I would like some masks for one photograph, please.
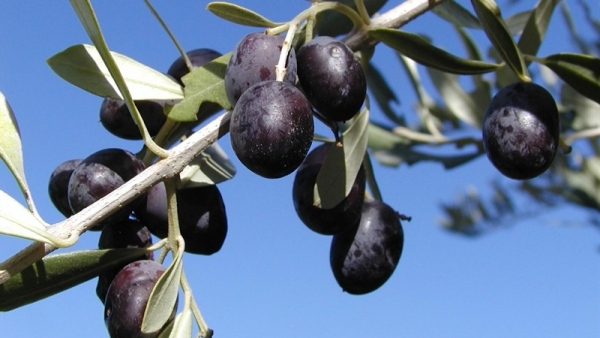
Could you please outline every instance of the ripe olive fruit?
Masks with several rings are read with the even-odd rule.
[[[131,140],[142,140],[141,132],[133,119],[127,106],[123,100],[116,100],[106,97],[103,101],[100,110],[100,120],[105,129],[114,135],[121,138]],[[155,136],[164,124],[167,118],[164,112],[163,104],[159,102],[150,100],[135,101],[135,104],[143,120],[150,135]]]
[[[278,178],[288,175],[296,169],[304,159],[311,145],[314,131],[314,124],[310,105],[303,94],[294,86],[288,83],[279,81],[266,81],[258,83],[247,89],[239,99],[232,113],[230,124],[230,135],[232,147],[239,160],[251,171],[265,178]]]
[[[485,114],[482,131],[484,148],[489,159],[500,172],[509,178],[521,180],[534,178],[547,170],[552,163],[557,152],[559,137],[559,117],[556,104],[551,94],[544,88],[534,83],[520,82],[508,86],[500,90],[493,98]]]
[[[349,120],[357,114],[365,100],[367,87],[365,74],[359,61],[350,48],[342,42],[331,37],[320,36],[311,40],[302,46],[297,52],[298,74],[298,79],[308,99],[318,112],[330,120],[343,122]]]
[[[152,245],[152,238],[150,232],[140,221],[128,219],[121,222],[110,223],[103,227],[98,244],[98,249],[123,248],[142,248]],[[147,252],[149,253],[133,259],[129,262],[125,263],[120,266],[115,268],[108,272],[99,275],[96,289],[96,293],[100,300],[104,303],[108,289],[113,279],[122,268],[129,263],[138,260],[153,260],[153,252]]]
[[[125,183],[145,169],[143,162],[136,157],[133,153],[125,150],[113,148],[104,149],[92,154],[86,158],[76,167],[71,176],[69,181],[68,192],[69,204],[73,213],[77,213],[100,199]],[[109,216],[99,224],[101,225],[126,219],[141,200],[141,198],[137,198],[132,202],[123,206],[120,210]]]
[[[50,177],[48,187],[49,197],[54,205],[65,217],[69,217],[73,215],[73,213],[70,207],[68,199],[68,185],[72,172],[81,162],[80,158],[75,160],[69,160],[62,163],[55,168]]]
[[[337,282],[345,292],[358,295],[371,292],[382,286],[391,276],[399,262],[403,248],[404,236],[400,220],[401,216],[388,205],[379,200],[364,201],[360,220],[351,229],[333,236],[330,252],[330,262],[332,271]]]
[[[332,144],[330,143],[323,143],[311,151],[299,167],[296,173],[293,185],[292,195],[295,209],[302,222],[310,229],[318,233],[326,235],[333,235],[344,231],[351,227],[359,220],[364,199],[366,184],[366,177],[364,167],[360,169],[349,194],[337,205],[330,209],[324,209],[314,205],[314,187],[320,170],[325,160],[327,154]]]
[[[111,338],[153,338],[158,337],[159,332],[146,333],[141,333],[141,325],[149,297],[154,286],[160,277],[165,272],[165,268],[160,264],[151,260],[139,260],[131,263],[124,267],[115,277],[108,290],[105,302],[104,318],[107,329]],[[173,316],[174,316],[176,308],[173,308]]]
[[[225,207],[221,193],[216,185],[196,187],[176,191],[180,232],[185,241],[185,251],[190,253],[206,255],[210,255],[219,251],[224,243],[227,233],[228,227]],[[149,230],[158,237],[165,238],[168,234],[168,222],[166,192],[164,183],[160,182],[148,190],[146,198],[135,211],[135,215],[146,224]]]
[[[226,70],[224,79],[227,98],[232,106],[235,106],[240,96],[251,86],[259,82],[276,79],[275,67],[278,63],[284,40],[284,36],[271,36],[260,33],[251,33],[238,42],[234,49]],[[287,72],[283,81],[294,85],[296,80],[297,68],[295,51],[291,48],[286,65]]]
[[[197,68],[202,66],[207,63],[221,56],[221,53],[207,48],[200,48],[185,52],[191,63],[193,68]],[[167,74],[171,76],[183,86],[181,78],[190,72],[182,57],[181,56],[176,59],[168,69]]]

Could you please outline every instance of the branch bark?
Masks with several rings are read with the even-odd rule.
[[[227,133],[231,112],[226,112],[184,141],[169,151],[169,156],[149,167],[141,173],[117,189],[87,208],[50,228],[49,232],[63,238],[78,236],[116,211],[123,205],[133,200],[159,181],[179,174],[185,167],[189,163],[216,140]],[[413,20],[446,0],[409,0],[372,19],[370,24],[363,29],[351,32],[342,40],[354,51],[375,46],[378,41],[368,36],[368,29],[377,28],[398,28]],[[23,249],[0,264],[0,284],[58,248],[49,244],[36,242]]]

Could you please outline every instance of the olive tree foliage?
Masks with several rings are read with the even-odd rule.
[[[353,173],[364,163],[371,197],[382,199],[372,165],[399,167],[425,161],[436,162],[448,169],[456,168],[486,154],[479,134],[484,113],[495,92],[516,81],[532,81],[547,87],[557,101],[561,122],[561,149],[548,172],[533,180],[492,183],[492,196],[480,196],[471,190],[455,201],[440,205],[444,213],[443,227],[470,236],[479,234],[510,217],[526,216],[533,211],[523,209],[513,200],[527,198],[543,208],[567,202],[590,210],[597,225],[600,206],[600,21],[587,16],[576,26],[568,6],[588,6],[584,1],[541,0],[527,11],[506,18],[494,0],[471,0],[468,8],[452,0],[412,0],[392,5],[388,11],[380,11],[388,1],[382,0],[307,1],[307,9],[287,22],[274,22],[258,13],[231,3],[215,2],[208,4],[208,10],[228,21],[265,30],[267,34],[284,34],[286,38],[281,60],[290,48],[297,48],[316,35],[336,36],[348,45],[359,57],[367,75],[369,93],[361,113],[353,120],[339,126],[344,146],[352,149],[325,167],[317,180],[317,186],[336,173],[340,166]],[[71,0],[72,7],[94,45],[74,45],[48,59],[49,66],[66,81],[99,96],[125,100],[143,136],[144,147],[139,154],[148,166],[146,170],[93,205],[52,227],[41,219],[30,196],[24,173],[17,119],[4,95],[0,95],[0,155],[18,183],[27,202],[25,207],[0,190],[0,234],[30,239],[33,243],[0,264],[0,309],[7,311],[42,299],[88,280],[144,252],[162,249],[161,260],[170,252],[174,258],[157,284],[148,303],[141,330],[153,333],[168,321],[180,288],[185,296],[182,311],[161,336],[186,336],[195,320],[202,336],[212,335],[191,294],[182,266],[184,244],[177,225],[175,189],[204,184],[216,184],[232,177],[235,171],[226,157],[210,147],[227,132],[232,107],[225,96],[223,78],[230,54],[226,54],[183,77],[184,87],[157,71],[108,49],[89,1]],[[168,237],[147,249],[96,250],[48,255],[57,249],[72,246],[82,234],[159,181],[165,181],[171,214]],[[393,105],[399,100],[371,57],[383,47],[394,50],[417,96],[411,116],[400,114]],[[428,11],[451,23],[464,48],[464,56],[454,55],[436,46],[435,40],[403,30],[403,26]],[[551,19],[564,19],[579,52],[537,55]],[[168,121],[156,137],[151,138],[133,102],[145,99],[169,100],[166,110]],[[353,182],[347,178],[328,188],[320,197],[323,206],[335,206]],[[41,266],[45,272],[32,291],[26,279]],[[377,106],[387,121],[376,122],[369,118],[370,109]],[[584,41],[576,29],[590,30],[597,36],[593,41]],[[471,35],[483,31],[490,44],[478,45]],[[427,76],[438,92],[428,92],[421,83]],[[331,135],[315,135],[316,140],[332,139]],[[154,13],[170,36],[170,32],[158,13]],[[183,57],[184,52],[171,34]]]

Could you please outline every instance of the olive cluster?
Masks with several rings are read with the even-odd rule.
[[[145,169],[144,163],[134,154],[126,150],[111,148],[101,150],[82,160],[69,160],[59,165],[50,176],[48,190],[52,202],[65,217],[69,217],[94,203],[140,173]],[[165,268],[153,259],[153,252],[144,255],[99,276],[96,291],[97,295],[105,307],[104,318],[110,337],[157,337],[159,332],[141,333],[141,324],[148,299],[153,288]],[[168,236],[167,202],[164,183],[160,182],[91,229],[101,231],[98,245],[99,249],[118,248],[142,248],[152,245],[152,234],[163,239]],[[176,190],[180,232],[186,243],[185,251],[196,254],[209,255],[220,251],[227,233],[227,218],[223,199],[216,185]],[[124,101],[105,98],[101,104],[100,117],[103,126],[111,133],[121,138],[139,140],[141,135]],[[156,135],[167,119],[164,110],[164,102],[152,101],[135,101],[136,105],[151,135]],[[197,49],[187,53],[193,67],[198,67],[220,56],[218,52],[208,49]],[[181,84],[181,77],[189,72],[183,58],[178,58],[166,73]]]
[[[258,175],[268,178],[278,178],[288,175],[298,168],[306,156],[311,146],[314,133],[313,108],[324,118],[333,122],[349,120],[357,114],[364,101],[366,93],[365,75],[359,61],[345,44],[330,37],[316,37],[300,47],[297,52],[290,48],[285,65],[285,75],[279,82],[276,76],[276,69],[284,43],[284,36],[272,36],[261,33],[251,33],[243,38],[234,49],[225,74],[225,89],[233,110],[230,125],[230,137],[233,150],[243,165]]]
[[[326,142],[311,151],[296,172],[292,192],[294,206],[298,216],[309,229],[323,235],[333,235],[330,250],[330,265],[335,278],[344,291],[353,294],[363,294],[371,292],[379,288],[390,278],[399,262],[403,247],[404,236],[400,219],[410,219],[399,214],[388,205],[378,200],[365,200],[366,179],[364,167],[360,169],[349,193],[339,204],[329,209],[324,209],[317,206],[314,197],[314,187],[320,170],[331,146],[336,146]]]
[[[352,51],[343,43],[331,37],[320,36],[309,41],[296,50],[291,49],[287,55],[285,76],[277,82],[276,67],[284,46],[284,37],[253,33],[243,38],[234,49],[225,74],[225,89],[233,110],[230,125],[230,134],[233,150],[241,162],[254,173],[267,178],[280,178],[297,170],[293,187],[293,200],[298,216],[311,230],[324,235],[333,235],[330,254],[331,268],[338,283],[347,293],[364,294],[379,288],[390,277],[399,261],[403,244],[403,233],[400,221],[402,217],[389,206],[379,201],[365,201],[366,178],[364,168],[360,169],[350,193],[338,205],[328,210],[315,205],[314,190],[318,174],[332,145],[328,143],[321,144],[309,152],[314,134],[313,113],[327,122],[336,123],[352,119],[362,107],[366,94],[366,79],[361,64]]]
[[[532,82],[518,82],[505,87],[494,96],[485,114],[482,131],[484,148],[491,163],[504,175],[513,179],[523,180],[535,178],[545,172],[551,165],[557,152],[559,141],[559,117],[556,103],[552,96],[546,89]]]

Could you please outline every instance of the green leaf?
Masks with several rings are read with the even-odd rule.
[[[147,249],[116,249],[79,251],[48,256],[30,266],[0,285],[0,311],[8,311],[40,300],[61,292],[91,279],[105,272],[145,254]]]
[[[453,0],[448,0],[433,8],[433,12],[442,18],[455,25],[461,27],[477,29],[482,29],[481,25],[478,19],[470,12],[455,1]]]
[[[523,12],[517,13],[506,18],[504,21],[511,36],[520,35],[524,30],[528,20],[530,18],[532,11],[528,10]]]
[[[567,84],[562,84],[560,92],[560,101],[566,110],[570,110],[575,112],[571,127],[575,130],[581,130],[600,126],[600,104],[595,102],[580,94]]]
[[[236,169],[223,150],[217,143],[214,143],[186,166],[180,174],[180,179],[178,189],[202,186],[217,184],[230,179],[235,175]]]
[[[184,307],[182,312],[178,314],[175,318],[172,330],[168,337],[171,338],[187,338],[192,337],[192,312],[189,306],[188,307]]]
[[[583,95],[600,104],[600,59],[588,55],[567,53],[560,53],[548,56],[544,58],[535,58],[531,60],[541,63],[546,66],[558,75],[561,79]]]
[[[182,80],[185,86],[184,93],[185,98],[171,109],[168,113],[169,118],[179,122],[193,121],[197,119],[197,113],[199,109],[204,102],[209,102],[216,103],[228,111],[232,108],[226,96],[224,84],[224,77],[228,62],[232,53],[228,53],[208,63],[201,67],[195,69],[182,78]]]
[[[431,161],[441,163],[447,169],[451,169],[464,164],[482,155],[484,151],[477,151],[470,154],[464,154],[443,156],[429,154],[415,150],[411,141],[396,134],[393,131],[370,122],[368,129],[369,147],[372,151],[372,154],[379,163],[386,166],[396,167],[404,163],[411,165],[423,161]],[[481,145],[479,148],[484,149]]]
[[[0,92],[0,157],[5,163],[15,178],[32,212],[36,212],[34,204],[31,197],[31,193],[26,180],[23,163],[22,147],[19,128],[13,112],[8,102],[2,92]]]
[[[317,177],[315,188],[315,205],[324,209],[331,209],[340,203],[349,193],[353,185],[362,164],[367,145],[368,139],[367,129],[369,118],[369,113],[368,109],[363,109],[354,120],[351,126],[342,134],[342,147],[334,146],[331,147]]]
[[[383,28],[369,30],[369,35],[382,42],[406,56],[423,65],[454,74],[479,74],[491,72],[499,69],[502,65],[475,60],[464,59],[451,54],[433,45],[421,36],[400,30]]]
[[[525,81],[529,81],[529,77],[528,72],[525,66],[524,60],[505,23],[501,17],[499,8],[493,0],[470,0],[487,36],[493,46],[498,52],[502,58],[521,80]]]
[[[326,11],[318,14],[317,24],[314,31],[319,35],[332,36],[337,36],[348,33],[353,27],[353,23],[343,14],[337,11]],[[372,16],[384,6],[387,2],[387,0],[363,0],[365,6],[368,14]],[[355,10],[357,9],[355,0],[325,0],[328,1],[336,1],[350,7]]]
[[[173,310],[177,301],[182,270],[182,255],[183,249],[175,255],[175,256],[169,267],[161,276],[154,287],[148,301],[141,327],[141,331],[146,333],[157,332],[166,324],[172,314]]]
[[[95,46],[82,44],[72,46],[48,59],[47,62],[54,72],[67,81],[93,94],[103,97],[109,97],[123,100],[121,93],[99,53]],[[164,74],[123,55],[111,51],[111,54],[120,70],[134,100],[156,99],[162,100],[183,99],[183,93],[180,85]]]
[[[433,83],[443,99],[447,107],[455,117],[476,128],[480,128],[483,120],[483,113],[487,107],[479,107],[471,96],[463,89],[458,80],[458,76],[442,72],[429,68],[428,72]]]
[[[245,8],[235,4],[224,2],[212,2],[208,4],[207,9],[216,15],[228,21],[242,25],[254,27],[261,27],[270,28],[282,25],[281,23],[276,23],[251,10]]]
[[[404,124],[404,119],[398,116],[391,106],[391,103],[399,104],[399,100],[390,86],[375,65],[370,62],[366,74],[368,87],[373,97],[384,114],[393,122],[399,124]]]
[[[534,10],[531,13],[524,28],[518,43],[518,47],[523,54],[536,55],[547,31],[548,26],[553,13],[556,6],[560,0],[541,0],[536,6]]]
[[[77,240],[77,236],[73,236],[68,239],[63,239],[46,232],[46,225],[39,220],[33,213],[0,189],[0,234],[8,235],[41,242],[47,243],[57,247],[68,247],[74,244]]]

